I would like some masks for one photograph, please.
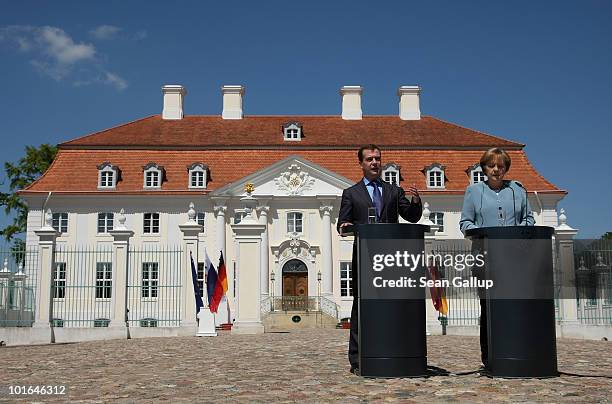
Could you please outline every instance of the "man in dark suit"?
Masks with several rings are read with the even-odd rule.
[[[412,222],[417,222],[422,214],[422,204],[417,190],[414,184],[405,192],[401,187],[382,181],[381,151],[376,145],[370,144],[359,149],[358,154],[359,165],[363,172],[363,178],[353,186],[343,191],[337,228],[340,234],[345,226],[368,223],[369,208],[374,208],[377,222],[388,223],[397,223],[400,215],[406,220]],[[348,355],[352,373],[359,373],[358,352],[358,310],[357,299],[358,295],[357,280],[358,269],[357,262],[356,243],[353,247],[351,274],[352,272],[352,293],[354,297],[351,314],[351,323]],[[411,200],[406,199],[406,193],[410,196]]]

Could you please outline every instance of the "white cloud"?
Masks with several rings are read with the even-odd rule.
[[[88,33],[96,39],[101,40],[106,40],[113,39],[118,33],[122,31],[122,28],[116,26],[110,25],[102,25],[93,29]]]
[[[62,30],[58,28],[45,26],[41,28],[37,40],[42,44],[45,53],[59,64],[66,65],[71,65],[83,60],[92,59],[96,52],[93,45],[81,43],[77,44]]]
[[[107,72],[105,72],[106,77],[104,81],[107,84],[114,86],[117,90],[121,91],[127,88],[128,84],[126,80],[117,75],[113,73]]]
[[[0,28],[0,42],[6,42],[15,46],[20,52],[31,56],[29,63],[35,70],[58,81],[70,79],[75,86],[83,86],[98,83],[109,85],[120,91],[128,87],[127,81],[115,73],[108,72],[104,67],[107,57],[99,57],[94,45],[88,43],[75,41],[70,35],[60,28],[48,26],[39,27],[14,25]],[[107,35],[114,35],[122,29],[117,27],[106,26],[97,27],[98,34]]]

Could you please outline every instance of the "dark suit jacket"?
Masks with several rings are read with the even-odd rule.
[[[380,222],[387,223],[397,223],[399,216],[410,222],[418,222],[422,214],[422,205],[420,200],[419,203],[413,203],[406,198],[404,190],[400,187],[383,181],[382,194],[383,204],[380,216]],[[343,191],[337,227],[339,233],[341,224],[347,222],[354,224],[368,224],[368,207],[374,207],[363,179],[351,187]],[[353,296],[357,296],[357,272],[356,245],[354,245],[352,262]]]

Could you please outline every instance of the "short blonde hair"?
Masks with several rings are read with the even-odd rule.
[[[484,172],[486,166],[490,163],[495,161],[500,158],[501,158],[504,164],[506,172],[510,169],[511,163],[511,159],[509,155],[503,149],[495,147],[488,150],[483,154],[480,160],[480,164],[481,168]]]

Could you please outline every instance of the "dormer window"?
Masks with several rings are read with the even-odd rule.
[[[144,188],[161,188],[161,184],[163,180],[164,174],[164,168],[152,162],[147,164],[147,165],[143,167],[144,175]]]
[[[284,139],[286,141],[300,141],[302,137],[302,127],[300,123],[296,122],[289,122],[283,125]]]
[[[109,162],[105,162],[98,166],[98,189],[110,189],[115,188],[119,177],[119,171],[118,167],[114,166]]]
[[[424,171],[426,175],[427,187],[430,189],[445,189],[445,166],[438,163],[434,163],[426,168],[425,166]]]
[[[208,167],[201,163],[194,163],[187,167],[189,174],[189,188],[206,188],[207,184],[207,173]]]
[[[389,163],[383,167],[382,175],[385,182],[399,186],[400,178],[400,166],[395,163]]]
[[[487,180],[487,177],[482,170],[482,169],[479,163],[477,163],[472,166],[468,167],[466,171],[470,177],[470,183],[472,184],[476,184]]]

